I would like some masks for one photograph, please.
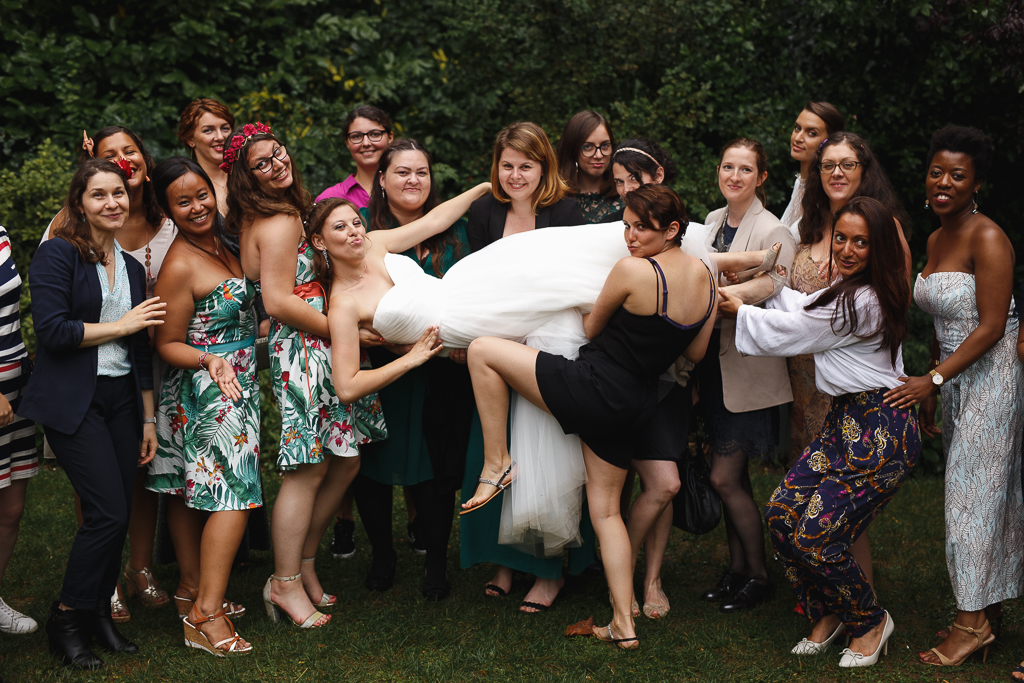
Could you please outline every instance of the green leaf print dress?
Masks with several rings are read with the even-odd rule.
[[[272,383],[281,414],[281,440],[277,464],[280,469],[290,470],[301,464],[314,464],[323,461],[324,452],[343,457],[359,456],[359,445],[388,438],[379,396],[374,392],[350,405],[343,404],[336,395],[332,378],[330,341],[298,330],[271,317],[269,340]],[[303,240],[298,249],[295,293],[318,311],[324,312],[325,297],[312,269],[313,247]]]
[[[255,288],[245,277],[227,279],[216,286],[212,292],[197,302],[187,332],[187,344],[227,359],[235,372],[242,391],[242,398],[234,403],[223,395],[206,370],[165,367],[157,413],[158,450],[147,477],[146,487],[154,491],[184,496],[189,507],[206,511],[245,510],[263,505],[259,470],[259,438],[260,420],[259,393],[254,358],[255,320],[253,308]]]

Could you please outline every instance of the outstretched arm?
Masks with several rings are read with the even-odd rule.
[[[415,246],[424,240],[446,230],[468,211],[472,202],[490,191],[492,186],[489,182],[485,182],[436,207],[423,217],[401,227],[385,231],[375,231],[372,236],[373,241],[380,241],[386,250],[391,253],[401,253]]]
[[[443,347],[437,343],[438,327],[428,328],[410,351],[382,367],[369,370],[360,370],[359,323],[356,301],[349,296],[342,294],[332,298],[328,319],[332,346],[332,373],[336,394],[343,403],[350,404],[388,385],[409,371],[421,365],[438,353]]]

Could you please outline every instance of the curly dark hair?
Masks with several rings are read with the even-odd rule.
[[[688,218],[686,210],[679,196],[672,190],[664,185],[650,183],[641,186],[625,195],[624,200],[626,207],[638,216],[648,228],[662,232],[666,231],[672,222],[677,222],[681,228],[672,240],[676,245],[680,245],[688,224]]]
[[[826,149],[834,145],[845,144],[853,149],[861,168],[861,182],[853,197],[869,197],[883,203],[901,226],[905,237],[909,240],[911,227],[909,218],[891,183],[865,139],[854,133],[840,131],[829,134],[816,153],[811,167],[812,175],[808,182],[802,202],[803,217],[799,225],[801,245],[813,245],[832,227],[835,217],[832,212],[830,200],[824,189],[824,181],[819,173],[817,183],[814,177]]]
[[[677,174],[676,166],[670,153],[649,139],[641,137],[634,137],[625,140],[618,145],[612,157],[612,165],[617,164],[621,165],[637,182],[641,182],[641,173],[645,173],[653,178],[657,173],[659,167],[663,169],[664,175],[663,184],[669,185],[675,178]],[[640,153],[627,148],[639,150],[647,154]]]
[[[929,165],[936,154],[941,151],[947,151],[966,154],[971,157],[974,168],[975,180],[982,181],[986,180],[990,172],[993,161],[995,148],[993,140],[979,129],[969,126],[946,125],[933,133],[927,159]]]
[[[280,195],[273,196],[266,194],[259,184],[255,174],[260,172],[250,169],[249,155],[255,143],[264,140],[270,140],[284,147],[283,142],[272,133],[259,133],[248,138],[238,152],[238,158],[232,165],[228,178],[227,214],[225,224],[229,234],[238,235],[244,222],[253,220],[257,217],[267,217],[282,213],[294,215],[300,218],[311,202],[311,197],[303,186],[300,172],[294,160],[291,164],[292,184]],[[237,136],[245,137],[242,126],[235,129],[229,138],[229,143]]]

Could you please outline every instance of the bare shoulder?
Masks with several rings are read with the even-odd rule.
[[[986,216],[979,216],[979,219],[970,234],[970,244],[972,255],[976,263],[980,265],[986,262],[1000,261],[1008,258],[1011,266],[1015,260],[1013,246],[1004,231],[993,221]]]
[[[250,229],[258,244],[276,245],[285,241],[297,243],[302,234],[302,224],[300,218],[295,214],[279,213],[268,217],[258,217],[252,222]]]

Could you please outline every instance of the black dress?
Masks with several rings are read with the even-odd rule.
[[[537,355],[536,368],[538,386],[543,400],[566,434],[578,434],[597,456],[616,467],[627,468],[634,452],[634,441],[652,415],[658,402],[658,378],[694,341],[712,311],[713,297],[704,318],[692,325],[680,325],[667,317],[667,286],[664,274],[655,260],[649,259],[656,271],[662,286],[661,312],[647,316],[633,314],[621,307],[612,315],[606,327],[592,342],[581,348],[577,360],[571,360],[542,351]]]

